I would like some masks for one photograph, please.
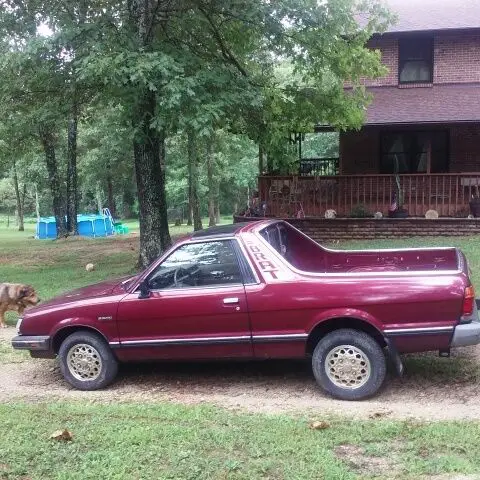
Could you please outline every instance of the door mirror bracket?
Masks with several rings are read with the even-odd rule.
[[[150,297],[150,291],[147,280],[144,280],[140,283],[139,288],[140,291],[138,297],[140,299],[145,299]]]

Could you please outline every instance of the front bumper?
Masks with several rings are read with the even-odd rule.
[[[20,335],[12,338],[12,347],[15,349],[35,351],[49,351],[51,342],[50,336],[28,336]]]

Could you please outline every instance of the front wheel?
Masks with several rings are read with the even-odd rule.
[[[81,390],[95,390],[103,388],[110,384],[116,377],[118,369],[118,363],[111,350],[101,337],[91,332],[83,331],[78,331],[68,336],[61,344],[58,355],[59,359],[60,369],[65,379],[74,387]]]
[[[344,400],[360,400],[374,395],[382,385],[386,374],[386,359],[381,347],[371,336],[363,332],[351,329],[339,329],[328,334],[321,338],[313,352],[312,365],[314,375],[319,385],[332,396]]]

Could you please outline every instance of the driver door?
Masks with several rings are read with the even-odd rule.
[[[233,240],[218,240],[214,241],[202,241],[181,245],[166,258],[148,277],[149,297],[140,299],[138,291],[129,294],[120,302],[117,317],[120,341],[119,356],[125,360],[154,359],[229,358],[253,356],[250,326],[243,280]]]

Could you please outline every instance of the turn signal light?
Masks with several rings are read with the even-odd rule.
[[[462,312],[462,316],[469,316],[473,314],[475,298],[475,293],[473,285],[465,288],[465,291]]]

